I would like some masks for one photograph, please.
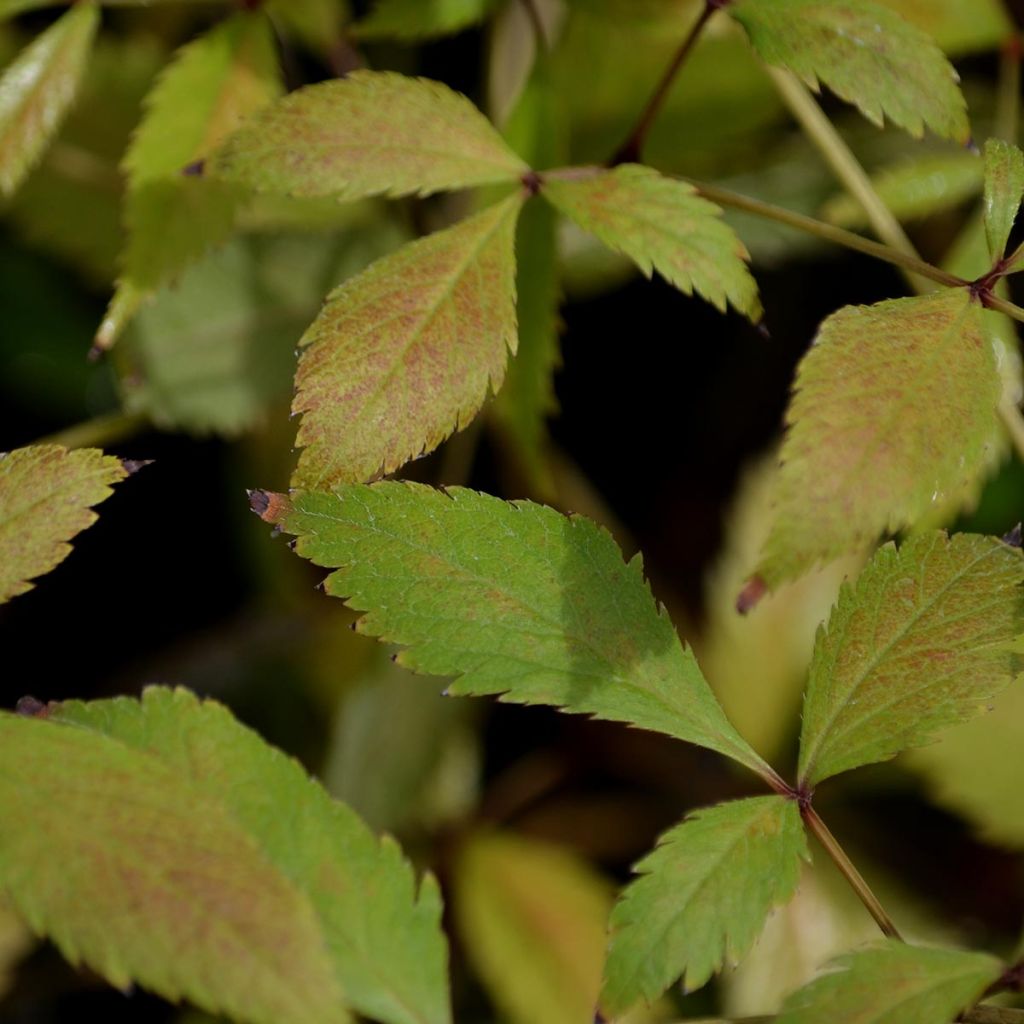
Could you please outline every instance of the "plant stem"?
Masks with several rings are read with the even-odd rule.
[[[1024,1024],[1024,1010],[1019,1009],[986,1005],[979,1005],[963,1012],[958,1019],[965,1024]],[[775,1024],[776,1016],[749,1016],[734,1018],[703,1018],[683,1022],[683,1024]]]
[[[68,448],[103,447],[132,436],[148,426],[149,420],[140,413],[117,412],[101,416],[79,423],[34,442],[40,444],[57,444]]]
[[[768,71],[784,101],[843,186],[862,207],[873,230],[884,243],[908,256],[919,258],[914,246],[898,221],[878,194],[864,169],[806,87],[790,72],[768,67]],[[915,292],[922,293],[932,290],[929,284],[912,274],[906,274],[908,281]]]
[[[911,256],[889,245],[873,241],[857,234],[793,211],[702,182],[690,181],[700,194],[714,203],[769,219],[828,241],[879,259],[948,287],[967,287],[970,282],[926,262],[915,255]]]
[[[1021,37],[1015,32],[1001,49],[995,114],[993,130],[994,135],[1008,142],[1016,143],[1019,131],[1021,76]]]
[[[547,50],[548,44],[544,24],[535,0],[520,0],[521,5],[530,23],[535,39],[538,52],[542,53]]]
[[[861,874],[817,813],[809,803],[801,802],[801,815],[806,825],[815,836],[854,890],[883,933],[889,938],[903,939],[897,928]]]
[[[711,17],[721,5],[713,0],[705,0],[704,8],[672,59],[644,109],[630,135],[609,161],[609,166],[617,166],[624,163],[639,162],[648,135],[665,101],[675,79]]]

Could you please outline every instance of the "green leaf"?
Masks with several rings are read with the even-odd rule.
[[[970,718],[985,710],[985,703],[1012,682],[1019,666],[1011,647],[1024,626],[1024,560],[1019,550],[994,539],[976,535],[929,532],[906,540],[898,550],[892,543],[880,549],[852,587],[845,584],[827,627],[818,632],[804,707],[799,766],[800,781],[812,786],[845,770],[889,758],[904,749],[924,744],[941,728]]]
[[[199,700],[186,691],[151,688],[140,701],[129,699],[50,705],[47,721],[0,718],[0,800],[5,820],[25,823],[0,835],[0,869],[13,898],[35,927],[52,935],[68,957],[84,959],[117,985],[135,979],[168,997],[185,996],[204,1008],[263,1023],[345,1020],[344,1005],[387,1024],[448,1024],[446,958],[437,885],[428,875],[418,890],[413,872],[391,839],[377,840],[348,807],[332,800],[298,763],[270,747],[215,702]]]
[[[716,750],[760,772],[765,766],[733,729],[708,687],[692,654],[682,646],[664,610],[653,600],[638,557],[626,564],[610,535],[594,523],[527,502],[509,502],[460,488],[442,491],[411,483],[384,482],[370,486],[349,486],[332,493],[299,493],[292,506],[281,496],[256,492],[254,503],[266,519],[298,537],[297,551],[316,564],[337,570],[326,579],[326,591],[366,614],[357,625],[359,631],[405,646],[397,661],[411,670],[441,676],[459,675],[448,692],[469,695],[494,694],[509,702],[553,705],[565,710],[633,724]]]
[[[961,1011],[973,1005],[1002,973],[1002,965],[993,957],[979,953],[909,946],[897,940],[888,940],[876,947],[847,955],[834,962],[834,969],[793,994],[786,1003],[775,1024],[821,1024],[826,1020],[833,1024],[936,1024],[953,1021]]]
[[[260,190],[308,197],[329,195],[348,200],[375,195],[427,194],[478,185],[517,181],[528,169],[469,100],[439,83],[390,73],[359,70],[342,80],[321,83],[298,90],[252,119],[215,152],[206,165],[209,175]]]
[[[424,39],[455,33],[485,19],[494,5],[494,0],[376,0],[371,13],[352,28],[356,38],[371,40],[392,38],[406,40]]]
[[[872,545],[880,534],[906,527],[970,488],[980,468],[1002,449],[998,411],[1001,383],[980,307],[964,289],[950,289],[927,296],[893,300],[866,307],[845,307],[824,321],[816,341],[798,368],[794,394],[786,416],[788,432],[784,445],[775,517],[758,573],[771,587],[803,573],[818,563]]]
[[[182,170],[198,161],[251,114],[272,101],[281,90],[276,50],[270,24],[262,12],[239,12],[179,50],[147,98],[145,114],[123,162],[129,186],[125,214],[128,237],[118,289],[96,341],[98,348],[109,348],[145,295],[176,276],[181,270],[230,234],[244,193],[222,183],[184,174]]]
[[[897,164],[887,167],[872,177],[874,188],[888,209],[901,221],[921,219],[955,207],[972,198],[981,190],[984,178],[984,168],[981,160],[972,152],[955,150],[951,152],[930,153],[902,160]],[[869,226],[863,206],[844,191],[825,204],[822,213],[826,219],[843,227],[862,229]]]
[[[295,340],[318,309],[325,291],[403,241],[403,232],[387,220],[352,225],[339,237],[294,234],[233,240],[189,268],[173,288],[164,288],[139,314],[118,351],[125,406],[130,410],[144,413],[162,428],[235,436],[262,423],[273,403],[287,404],[295,366]]]
[[[27,174],[59,127],[78,91],[99,22],[99,10],[94,2],[81,2],[62,16],[23,51],[4,71],[0,81],[0,195],[11,195]]]
[[[287,32],[292,34],[313,51],[328,59],[332,50],[341,41],[345,26],[350,17],[350,7],[347,0],[267,0],[265,7],[271,18],[282,23]]]
[[[671,284],[690,295],[696,291],[724,313],[727,302],[756,322],[762,313],[755,283],[746,266],[747,252],[730,227],[720,219],[720,208],[696,195],[696,190],[687,183],[672,180],[649,168],[636,165],[624,165],[613,170],[573,170],[545,176],[542,192],[557,208],[612,249],[628,256],[649,277],[655,269]]]
[[[444,438],[469,424],[490,390],[497,391],[503,381],[508,352],[516,349],[515,276],[514,237],[522,196],[517,194],[447,229],[421,239],[380,260],[330,294],[320,315],[299,342],[304,348],[297,375],[293,411],[304,414],[296,439],[303,449],[293,481],[295,487],[318,487],[365,480],[391,472],[409,460],[436,447]]]
[[[1024,154],[1015,145],[993,137],[986,142],[984,154],[985,177],[984,182],[984,209],[985,227],[990,256],[995,262],[1002,258],[1024,195]]]
[[[612,935],[601,1004],[612,1017],[624,1012],[641,999],[652,1001],[682,974],[687,992],[700,987],[726,963],[735,964],[749,951],[773,908],[787,902],[797,889],[802,861],[809,858],[797,801],[774,795],[728,802],[696,813],[662,837],[657,848],[634,868],[642,876],[626,888],[611,917]]]
[[[592,1021],[599,992],[606,940],[606,924],[612,901],[611,887],[588,863],[561,847],[520,836],[487,831],[470,837],[460,852],[454,873],[454,915],[466,954],[504,1019],[513,1024],[572,1024]]]
[[[955,56],[993,49],[1008,41],[1014,31],[1013,23],[1002,0],[911,0],[879,0],[925,32],[947,53]]]
[[[95,449],[69,450],[58,445],[40,444],[0,454],[0,604],[31,589],[30,579],[50,571],[71,553],[69,540],[95,522],[98,516],[90,509],[110,496],[112,485],[124,479],[131,470],[120,460]]]
[[[842,99],[854,104],[870,121],[881,126],[885,117],[918,138],[926,126],[938,135],[965,143],[970,134],[965,101],[958,87],[957,74],[932,39],[890,9],[870,0],[738,0],[726,10],[743,25],[756,51],[767,63],[789,69],[816,91],[821,81]]]

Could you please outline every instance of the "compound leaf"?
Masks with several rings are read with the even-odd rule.
[[[728,12],[743,25],[757,53],[769,64],[784,67],[797,74],[810,88],[819,89],[819,79],[842,99],[854,104],[871,121],[881,127],[885,116],[917,138],[922,135],[925,125],[938,135],[966,143],[970,133],[965,101],[959,89],[957,74],[931,38],[891,9],[868,0],[739,0],[727,7]]]
[[[230,234],[244,191],[182,171],[206,156],[215,145],[255,111],[271,102],[282,89],[271,25],[261,11],[237,13],[180,49],[147,98],[145,114],[123,161],[129,184],[124,213],[128,235],[117,292],[95,342],[100,349],[109,348],[145,297]]]
[[[853,586],[845,585],[827,626],[818,633],[804,707],[799,770],[801,781],[811,785],[850,768],[890,758],[905,748],[922,745],[940,729],[985,711],[985,703],[1011,683],[1017,671],[1016,657],[1009,649],[1024,627],[1024,560],[1019,550],[994,539],[976,535],[929,532],[907,539],[898,550],[892,543],[880,549]]]
[[[613,170],[575,170],[545,177],[542,192],[557,208],[612,249],[627,255],[649,277],[655,269],[670,283],[690,295],[696,291],[724,313],[727,301],[755,321],[762,313],[755,284],[744,261],[750,257],[730,226],[721,219],[719,207],[698,196],[692,185],[668,178],[650,168],[626,164]]]
[[[517,181],[528,169],[469,100],[440,83],[390,73],[359,70],[342,80],[320,83],[297,90],[251,120],[223,144],[206,164],[209,175],[263,191],[305,196],[332,196],[348,200],[375,195],[426,194],[478,185]]]
[[[1002,258],[1024,195],[1024,154],[1015,145],[993,137],[986,142],[984,154],[985,177],[984,182],[984,221],[990,256],[995,262]]]
[[[28,581],[51,570],[71,553],[70,539],[94,523],[97,517],[91,508],[111,495],[111,486],[129,475],[132,466],[97,449],[70,450],[58,445],[40,444],[0,454],[0,604],[31,589],[33,584]]]
[[[1001,429],[997,410],[1002,384],[980,308],[965,290],[953,289],[926,296],[893,300],[866,307],[845,307],[828,318],[798,369],[794,395],[786,416],[788,432],[783,448],[776,514],[758,573],[771,587],[805,572],[815,564],[871,545],[881,533],[909,526],[934,507],[941,507],[970,490],[979,470],[1001,446]]]
[[[627,886],[611,917],[612,935],[601,1005],[612,1017],[624,1012],[641,999],[651,1002],[682,974],[687,991],[698,988],[726,963],[735,964],[749,951],[772,909],[787,902],[797,889],[802,861],[809,857],[797,802],[774,795],[738,800],[697,812],[662,837],[657,848],[634,868],[642,876]]]
[[[455,225],[403,247],[337,288],[299,343],[305,347],[298,369],[293,410],[304,415],[296,438],[303,449],[292,485],[311,488],[372,479],[435,447],[454,431],[465,427],[482,405],[489,388],[497,392],[504,377],[508,353],[516,349],[514,229],[523,198],[517,194]]]
[[[353,34],[360,39],[390,39],[415,40],[436,37],[457,32],[483,20],[494,5],[494,0],[376,0],[371,13],[353,27]]]
[[[776,1024],[819,1024],[826,1020],[834,1024],[936,1024],[955,1020],[961,1011],[973,1005],[1002,973],[1002,965],[993,957],[979,953],[911,946],[896,940],[888,940],[876,947],[847,955],[834,962],[833,969],[796,992],[785,1003]]]
[[[293,504],[280,495],[254,492],[254,509],[296,537],[299,555],[334,570],[324,583],[328,593],[367,613],[357,624],[359,631],[405,646],[397,661],[411,670],[440,676],[459,676],[448,692],[469,695],[494,694],[509,702],[550,705],[661,732],[716,750],[760,772],[765,766],[731,726],[709,688],[691,652],[682,646],[663,608],[654,601],[637,557],[626,565],[609,534],[584,517],[565,517],[552,509],[527,502],[509,502],[461,488],[441,491],[413,483],[385,482],[296,495]]]
[[[428,877],[418,889],[413,872],[392,840],[379,841],[348,807],[332,800],[298,763],[270,747],[216,702],[200,701],[187,691],[151,687],[141,698],[50,705],[41,721],[0,717],[3,766],[0,795],[5,821],[24,823],[0,836],[0,869],[10,894],[36,928],[53,936],[69,958],[85,960],[117,985],[134,979],[170,998],[185,996],[200,1006],[256,1022],[346,1021],[345,1005],[387,1024],[448,1024],[446,947],[439,925],[441,907],[436,884]]]
[[[100,19],[98,6],[91,2],[80,2],[68,11],[26,48],[4,71],[0,79],[0,195],[12,195],[57,130],[77,94]]]

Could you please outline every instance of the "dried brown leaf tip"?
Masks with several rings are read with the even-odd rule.
[[[255,489],[247,491],[249,498],[250,508],[264,521],[271,524],[277,524],[290,510],[290,504],[286,495],[261,489]]]
[[[755,608],[767,592],[767,586],[764,580],[756,574],[745,584],[736,601],[736,609],[739,614],[745,615]]]
[[[46,717],[49,711],[48,705],[31,695],[27,695],[18,699],[15,706],[15,712],[18,716],[36,718]]]

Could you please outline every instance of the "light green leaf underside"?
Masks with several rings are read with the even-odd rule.
[[[568,172],[545,179],[543,193],[558,209],[611,248],[628,256],[649,277],[655,270],[671,284],[688,294],[699,293],[724,313],[727,301],[754,321],[760,318],[761,308],[756,285],[744,261],[749,255],[733,231],[721,218],[719,208],[696,195],[696,189],[684,182],[672,180],[647,167],[624,165],[613,170]]]
[[[137,307],[142,296],[170,280],[211,247],[229,236],[245,193],[227,184],[181,173],[184,168],[200,160],[255,111],[270,103],[282,90],[274,39],[269,21],[261,12],[240,12],[180,49],[145,101],[146,111],[123,162],[129,188],[125,203],[125,220],[128,234],[117,292],[96,342],[102,349],[110,346]]]
[[[592,1021],[599,991],[605,950],[607,917],[612,903],[612,888],[590,865],[564,848],[522,836],[492,832],[473,835],[461,850],[454,875],[454,915],[466,954],[503,1019],[511,1024],[568,1024]]]
[[[655,850],[634,868],[641,877],[627,886],[611,917],[612,936],[602,997],[603,1008],[614,1017],[642,999],[651,1002],[681,975],[687,992],[698,988],[726,964],[735,964],[749,951],[772,909],[790,900],[800,879],[801,861],[809,858],[797,802],[773,795],[729,802],[697,812],[663,836]]]
[[[932,153],[902,161],[879,172],[872,179],[875,190],[890,211],[901,221],[921,219],[955,207],[978,194],[983,185],[984,169],[982,161],[972,152],[955,150],[950,152]],[[843,227],[862,229],[870,226],[861,204],[844,192],[834,197],[823,207],[822,214],[826,219]]]
[[[449,687],[452,694],[497,695],[509,702],[553,705],[567,711],[630,723],[717,750],[759,771],[764,766],[729,723],[707,685],[691,652],[682,646],[664,610],[653,600],[638,557],[626,564],[610,535],[591,521],[527,502],[512,503],[460,488],[445,492],[410,483],[388,482],[296,496],[291,511],[276,496],[266,517],[298,537],[298,553],[316,564],[338,570],[327,577],[327,591],[365,614],[358,630],[407,647],[397,660],[412,671],[459,678]]]
[[[97,762],[96,806],[87,811],[69,800],[87,830],[105,807],[129,807],[132,813],[119,815],[120,848],[129,863],[169,858],[170,877],[154,879],[155,890],[144,892],[149,914],[139,935],[127,929],[116,955],[146,957],[151,929],[161,924],[160,911],[180,914],[193,908],[176,889],[175,864],[192,849],[198,861],[182,874],[202,882],[205,872],[241,889],[225,907],[199,883],[194,899],[216,900],[208,915],[197,914],[198,926],[231,920],[241,954],[249,943],[270,955],[265,971],[238,969],[239,997],[258,990],[262,980],[281,986],[280,1000],[293,1002],[309,1020],[343,1020],[342,1004],[386,1024],[449,1024],[446,944],[440,929],[441,900],[435,881],[428,875],[419,886],[410,866],[392,839],[378,840],[348,807],[331,799],[297,762],[270,747],[213,701],[200,701],[187,691],[150,688],[140,701],[123,698],[86,704],[72,702],[54,707],[50,719],[85,727],[67,733],[88,737],[99,755],[116,758],[123,768],[107,778]],[[231,969],[216,959],[217,946],[203,951],[201,931],[195,948],[178,936],[181,948],[157,959],[162,969],[178,970],[188,962],[181,951],[195,949],[197,961]],[[223,843],[222,835],[246,854],[242,862],[208,856],[209,844]],[[262,886],[246,875],[258,866],[269,890],[292,904],[289,910],[264,903]],[[89,924],[112,941],[114,913],[89,914]],[[117,901],[119,893],[77,887],[67,893],[76,901],[100,896]],[[143,792],[122,794],[126,771],[148,782]],[[166,839],[153,843],[145,829],[150,819],[166,822]],[[161,790],[178,809],[170,820],[159,812]],[[313,933],[298,946],[285,930],[296,928]],[[58,779],[81,778],[64,763]],[[43,859],[57,866],[63,861],[49,848]],[[163,922],[173,928],[176,918],[168,915]],[[194,843],[184,837],[199,832]]]
[[[1003,967],[998,960],[985,954],[909,946],[896,940],[888,940],[873,948],[847,955],[834,962],[834,969],[793,994],[786,1002],[777,1024],[887,1024],[937,1024],[953,1021],[961,1011],[974,1004],[989,985],[1000,976]]]
[[[959,89],[957,74],[932,39],[888,8],[867,0],[738,0],[726,10],[743,25],[756,51],[767,63],[791,70],[816,90],[820,80],[841,98],[854,104],[872,122],[881,126],[885,117],[915,136],[921,136],[926,126],[938,135],[964,143],[970,134],[965,101]]]
[[[71,553],[70,538],[95,523],[97,516],[90,508],[110,496],[112,485],[124,479],[128,471],[119,459],[105,455],[97,449],[69,450],[58,445],[42,444],[19,449],[0,455],[0,604],[31,589],[30,580],[51,570]]]
[[[165,288],[141,311],[117,351],[125,408],[144,413],[163,428],[233,436],[259,425],[274,405],[287,406],[295,365],[295,342],[318,309],[325,291],[405,240],[403,231],[389,220],[371,221],[352,224],[338,237],[293,233],[237,239],[212,252],[188,269],[176,285]]]
[[[358,38],[371,40],[391,38],[407,40],[426,39],[456,32],[482,21],[494,6],[496,0],[376,0],[370,14],[352,28],[353,34]]]
[[[0,883],[35,932],[50,937],[73,964],[84,963],[113,984],[124,988],[135,981],[171,1000],[185,998],[206,1009],[257,1024],[347,1021],[342,1000],[312,908],[294,884],[272,864],[238,822],[226,819],[221,801],[178,771],[174,763],[119,740],[114,729],[82,729],[5,714],[0,716],[0,803],[5,827],[0,834]],[[155,716],[149,704],[150,726],[168,726],[167,742],[189,743],[166,714]]]
[[[931,37],[946,53],[956,56],[995,48],[1008,40],[1015,29],[1002,0],[911,0],[880,0],[887,6],[892,8]]]
[[[812,785],[850,768],[890,758],[905,748],[923,745],[937,730],[985,711],[987,701],[1009,685],[1019,668],[1010,648],[1024,628],[1024,560],[1020,551],[992,538],[962,533],[949,538],[942,532],[929,532],[907,539],[898,550],[890,543],[879,550],[853,586],[845,585],[827,626],[818,633],[804,706],[799,771],[801,781]]]
[[[268,192],[353,199],[375,195],[429,194],[434,192],[517,180],[527,169],[481,113],[465,97],[436,82],[389,73],[360,70],[343,79],[301,88],[253,119],[218,150],[206,165],[209,175]]]
[[[99,9],[93,2],[81,2],[63,15],[13,60],[0,77],[0,195],[11,195],[40,156],[60,125],[78,91],[99,22]]]
[[[759,572],[771,587],[818,564],[871,545],[879,535],[903,528],[970,490],[979,470],[1001,446],[1001,427],[997,412],[1002,384],[980,308],[963,289],[952,289],[926,296],[893,300],[866,307],[845,307],[828,318],[798,369],[794,394],[786,416],[788,431],[784,444],[775,517]]]
[[[321,313],[300,341],[304,348],[297,374],[293,411],[303,415],[296,442],[303,448],[292,485],[311,488],[373,479],[432,449],[471,421],[490,391],[497,391],[503,381],[509,351],[516,350],[515,229],[523,198],[517,194],[452,227],[421,239],[380,260],[332,292]]]
[[[992,137],[986,143],[984,153],[984,221],[990,256],[994,262],[1002,258],[1024,195],[1024,153],[1013,144]]]

